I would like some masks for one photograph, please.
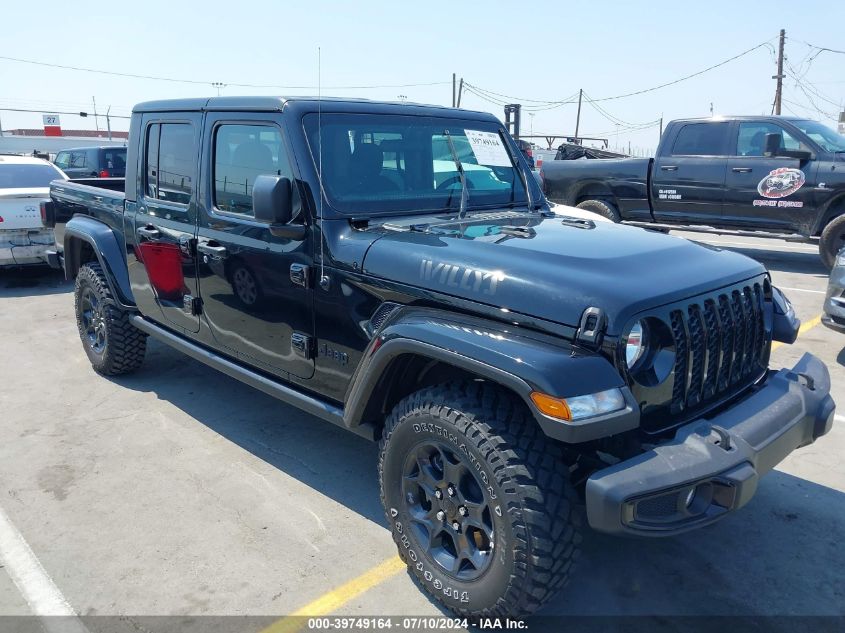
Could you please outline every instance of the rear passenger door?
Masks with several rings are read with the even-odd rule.
[[[143,116],[137,198],[134,211],[128,219],[127,240],[131,243],[135,257],[129,268],[133,292],[142,310],[150,316],[158,312],[166,325],[179,328],[186,332],[197,332],[199,328],[199,310],[196,259],[194,250],[197,213],[197,176],[200,147],[201,114],[197,113],[151,113]]]
[[[234,119],[231,113],[209,112],[206,119],[204,141],[202,191],[197,240],[202,309],[216,347],[262,370],[284,377],[291,374],[300,378],[309,378],[314,374],[312,292],[307,268],[312,265],[310,241],[272,236],[268,224],[256,220],[253,213],[252,188],[258,175],[278,175],[289,178],[294,184],[294,215],[301,223],[304,219],[289,151],[283,128],[268,114],[239,114]]]
[[[656,221],[685,222],[696,224],[720,224],[722,215],[727,159],[731,123],[724,121],[682,122],[673,139],[665,144],[653,167],[651,190],[652,194],[653,214]]]

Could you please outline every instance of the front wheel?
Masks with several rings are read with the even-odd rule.
[[[146,335],[129,322],[129,314],[119,307],[112,296],[104,273],[100,264],[91,262],[82,266],[76,276],[74,294],[77,325],[84,349],[94,370],[103,375],[117,375],[132,372],[142,364],[146,348]]]
[[[530,416],[524,404],[509,393],[484,382],[426,388],[400,401],[387,420],[381,445],[379,467],[382,499],[393,536],[401,556],[420,583],[436,599],[456,613],[467,616],[522,616],[530,614],[565,585],[579,550],[575,494],[569,480],[569,471],[559,446],[547,440]]]
[[[845,215],[841,215],[831,220],[826,226],[822,232],[819,243],[820,256],[823,263],[828,270],[833,268],[838,253],[845,245]]]

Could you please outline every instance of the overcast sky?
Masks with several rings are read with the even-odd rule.
[[[786,57],[803,82],[785,79],[784,112],[823,120],[832,125],[845,99],[845,55],[811,49],[804,43],[844,50],[845,2],[629,2],[456,2],[322,2],[240,1],[75,3],[41,0],[3,4],[0,55],[56,64],[206,82],[197,84],[126,78],[0,60],[0,108],[90,111],[95,96],[98,111],[128,116],[133,104],[144,100],[217,94],[210,82],[223,82],[222,94],[315,94],[317,79],[317,46],[321,47],[323,94],[451,104],[453,72],[480,89],[509,96],[491,98],[547,108],[523,114],[523,132],[573,134],[576,104],[550,108],[536,102],[565,100],[582,88],[589,97],[598,99],[651,88],[714,65],[766,41],[771,43],[717,69],[678,84],[636,96],[599,102],[612,121],[584,102],[580,134],[610,137],[610,143],[651,149],[657,145],[658,127],[632,131],[628,126],[681,117],[709,115],[712,102],[715,114],[769,114],[775,89],[775,53],[779,28],[787,29]],[[41,115],[0,111],[3,128],[41,127]],[[502,119],[502,107],[465,92],[462,107],[491,111]],[[62,115],[63,128],[94,128],[94,120]],[[228,84],[306,86],[302,88],[246,88]],[[127,120],[113,119],[113,129],[127,129]],[[397,84],[434,83],[438,85],[393,87]],[[365,90],[346,86],[392,86]]]

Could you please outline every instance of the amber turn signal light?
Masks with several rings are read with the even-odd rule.
[[[531,399],[540,411],[544,414],[558,419],[567,421],[571,420],[571,413],[569,407],[564,399],[554,397],[536,391],[531,393]]]

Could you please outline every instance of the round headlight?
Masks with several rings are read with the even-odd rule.
[[[646,349],[647,341],[647,331],[642,321],[637,321],[631,328],[626,338],[625,352],[628,369],[632,369],[642,357]]]

